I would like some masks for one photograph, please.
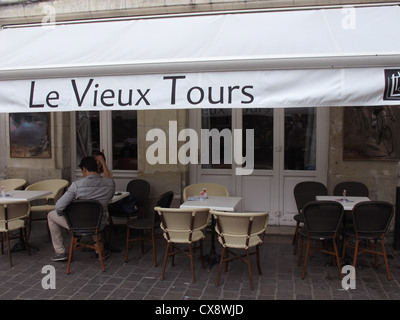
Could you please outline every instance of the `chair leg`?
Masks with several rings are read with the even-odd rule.
[[[128,261],[128,255],[130,243],[130,229],[131,228],[127,227],[126,240],[126,245],[125,260],[124,260],[126,264]]]
[[[305,278],[307,263],[308,258],[309,254],[310,241],[309,237],[307,240],[306,251],[304,263],[303,268],[302,275],[302,279],[304,279]]]
[[[300,243],[299,254],[297,264],[299,266],[301,265],[302,255],[303,257],[303,252],[304,240],[302,235],[300,235]]]
[[[357,259],[358,255],[359,241],[357,238],[355,241],[354,255],[353,262],[353,266],[355,270],[356,267]]]
[[[246,249],[247,260],[249,275],[250,283],[250,287],[253,291],[254,289],[254,285],[253,280],[251,267],[251,263],[249,249]]]
[[[191,242],[189,245],[190,260],[191,264],[192,276],[192,282],[194,283],[196,282],[195,273],[194,265],[193,250]]]
[[[71,230],[70,243],[70,248],[68,261],[67,270],[67,274],[70,274],[70,267],[72,259],[72,257],[75,245],[75,239],[73,235],[73,233]]]
[[[12,267],[12,263],[11,250],[9,236],[7,231],[5,234],[7,247],[9,260],[10,267]]]
[[[297,252],[298,240],[299,234],[299,230],[300,222],[297,221],[295,231],[292,242],[293,248],[293,254],[295,255]]]
[[[381,243],[383,255],[386,268],[387,274],[388,281],[389,280],[391,280],[391,275],[389,269],[388,261],[387,257],[386,250],[383,238],[380,241]]]
[[[98,252],[99,259],[101,264],[102,271],[105,272],[104,259],[104,249],[102,243],[103,240],[100,241],[99,238],[99,234],[96,234],[95,237],[96,245]]]
[[[32,255],[31,254],[28,242],[27,232],[26,227],[23,230],[23,236],[25,244],[25,245],[28,255]]]
[[[344,278],[343,277],[341,270],[341,264],[339,259],[338,250],[336,242],[336,239],[333,239],[333,244],[335,255],[336,263],[338,268],[340,279]]]
[[[256,248],[256,259],[259,275],[262,275],[261,266],[260,267],[259,251],[259,245],[257,245]]]
[[[200,240],[199,247],[200,245],[200,257],[203,269],[204,268],[206,268],[204,257],[203,248],[203,240]]]
[[[156,267],[158,266],[157,259],[156,250],[155,235],[155,231],[153,226],[152,230],[152,234],[151,236],[153,248],[153,252],[154,266]]]
[[[221,257],[220,260],[218,272],[216,282],[216,286],[219,286],[219,282],[221,273],[222,265],[223,265],[224,257],[226,249],[225,247],[222,247]]]
[[[170,242],[167,242],[167,244],[165,252],[163,264],[161,276],[161,280],[164,280],[164,276],[167,260],[169,252]]]

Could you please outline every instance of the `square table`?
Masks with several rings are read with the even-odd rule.
[[[53,192],[49,191],[43,191],[23,190],[13,190],[9,192],[7,192],[5,197],[0,196],[0,203],[11,203],[17,201],[31,201],[39,199],[51,194]]]
[[[238,206],[241,201],[241,197],[236,197],[214,196],[210,196],[206,198],[196,197],[189,197],[188,200],[181,204],[179,208],[207,208],[216,210],[234,212]]]
[[[316,196],[316,200],[318,201],[322,200],[335,201],[341,203],[343,206],[345,211],[351,211],[356,204],[360,202],[366,201],[370,201],[371,200],[367,197],[349,196],[344,197],[340,196]]]
[[[234,212],[238,206],[241,201],[241,197],[212,196],[204,198],[198,197],[189,197],[187,201],[180,205],[180,208],[207,208],[221,211],[225,211]],[[211,247],[210,253],[205,256],[205,259],[208,263],[208,267],[210,268],[216,263],[220,261],[220,255],[216,254],[215,247],[215,241],[214,237],[215,231],[215,221],[213,215],[212,217]]]

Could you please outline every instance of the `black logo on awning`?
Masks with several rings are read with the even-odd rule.
[[[400,69],[385,69],[385,90],[383,98],[383,100],[400,100]]]

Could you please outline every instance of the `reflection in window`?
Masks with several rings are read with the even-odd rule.
[[[112,137],[113,159],[113,169],[120,170],[137,170],[138,166],[137,157],[138,159],[137,150],[137,111],[112,111]]]
[[[289,108],[285,110],[285,170],[316,170],[316,114],[315,112],[316,108]]]
[[[232,134],[232,109],[202,109],[202,120],[201,128],[210,130],[217,129],[221,136],[213,145],[213,140],[210,136],[209,141],[209,148],[208,152],[209,158],[208,164],[202,163],[202,168],[214,168],[231,169],[232,155],[225,155],[225,150],[231,148],[232,140],[226,141],[223,137],[224,129],[228,129]],[[213,148],[217,148],[219,147],[219,152],[220,157],[219,161],[212,160],[213,152]],[[230,159],[229,163],[224,163],[226,159]],[[215,144],[219,142],[219,146]],[[215,149],[214,150],[214,156],[215,154]]]
[[[100,147],[100,134],[99,115],[99,111],[82,111],[80,112],[76,112],[76,144],[77,148],[76,167],[77,168],[82,158],[86,156],[91,156],[93,151],[99,151]]]
[[[243,155],[247,149],[246,148],[246,136],[245,138],[246,129],[254,129],[254,169],[273,169],[273,109],[263,108],[250,108],[248,109],[243,109]]]

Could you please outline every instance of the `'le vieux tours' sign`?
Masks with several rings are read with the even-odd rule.
[[[340,106],[379,105],[397,104],[400,97],[400,69],[364,68],[351,68],[347,69],[320,69],[274,70],[218,72],[202,72],[179,74],[116,75],[112,76],[15,80],[0,80],[0,112],[43,112],[66,111],[127,110],[208,108],[256,108]]]

